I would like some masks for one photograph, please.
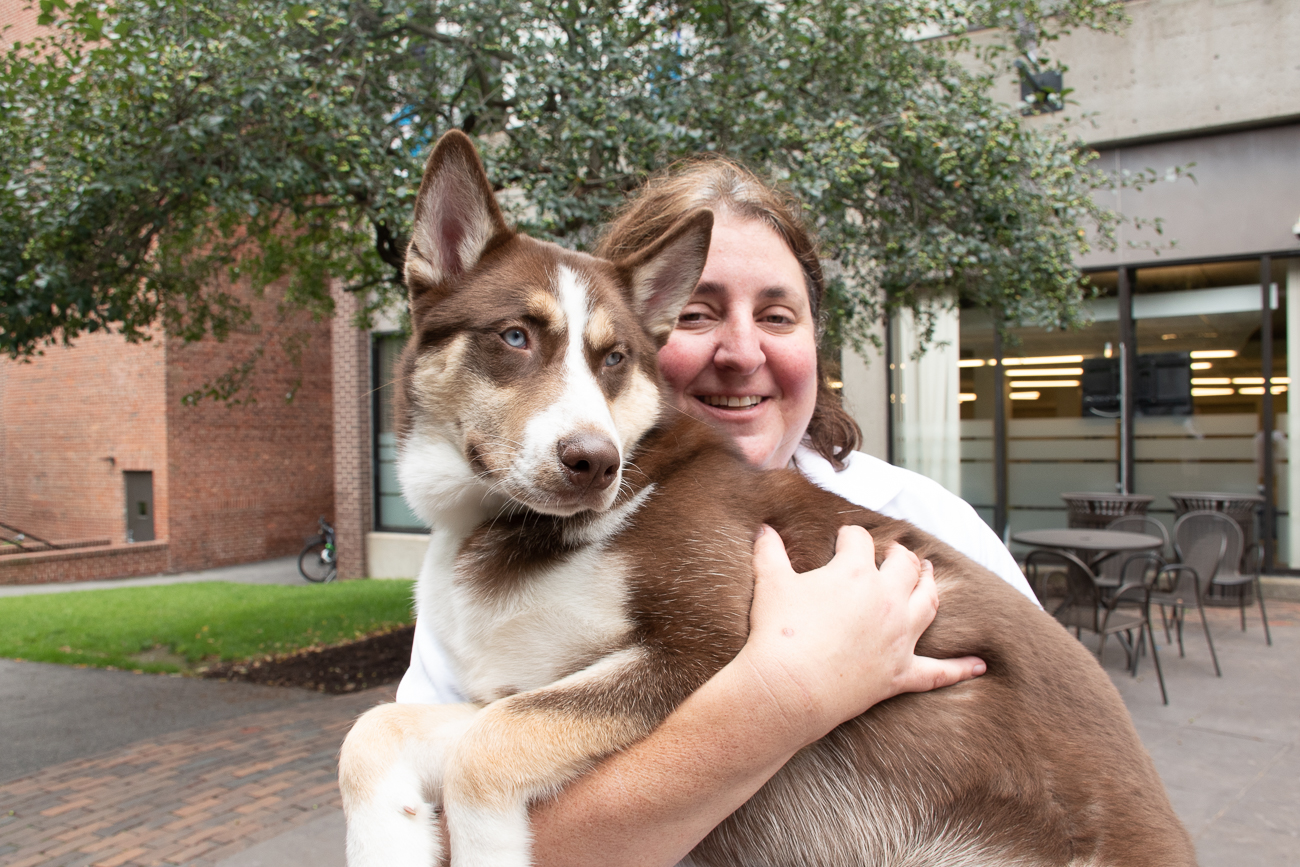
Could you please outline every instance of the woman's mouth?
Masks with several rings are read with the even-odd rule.
[[[757,405],[767,398],[758,395],[738,396],[710,395],[697,395],[696,399],[712,407],[725,408],[749,408]]]

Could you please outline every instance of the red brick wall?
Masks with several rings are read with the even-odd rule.
[[[20,41],[25,42],[35,36],[50,32],[48,28],[40,28],[35,24],[39,13],[37,0],[0,0],[0,47],[6,48],[14,42]],[[6,30],[2,28],[7,24],[12,26]]]
[[[354,296],[336,288],[333,293],[336,306],[332,332],[334,392],[333,414],[335,526],[339,556],[339,578],[366,577],[365,545],[367,532],[373,529],[372,487],[373,483],[371,418],[371,373],[370,334],[351,325],[359,304]]]
[[[0,585],[74,582],[153,575],[166,571],[168,562],[167,543],[158,541],[70,550],[8,555],[0,557]]]
[[[0,357],[0,475],[4,485],[0,503],[0,520],[56,542],[99,538],[125,542],[124,471],[145,470],[154,473],[155,538],[166,539],[169,510],[167,498],[166,419],[164,408],[164,342],[158,334],[149,342],[131,345],[117,335],[102,333],[80,336],[72,348],[50,347],[28,364]]]
[[[330,323],[313,321],[304,313],[278,317],[273,300],[253,301],[258,330],[233,333],[222,343],[210,339],[191,344],[169,338],[165,408],[169,433],[170,571],[180,571],[259,560],[299,552],[305,536],[315,531],[317,517],[334,513]],[[188,406],[182,398],[239,364],[259,348],[264,349],[249,385],[230,404],[207,398]],[[282,338],[297,333],[308,336],[299,367],[294,365],[283,349]]]

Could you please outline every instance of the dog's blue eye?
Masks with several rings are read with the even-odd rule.
[[[604,363],[606,367],[613,367],[620,363],[624,357],[622,353],[618,352],[611,352],[605,359]]]
[[[523,348],[527,346],[527,335],[522,329],[512,328],[502,333],[502,337],[505,342],[512,347],[517,348]]]

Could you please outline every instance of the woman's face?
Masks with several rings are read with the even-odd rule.
[[[706,263],[697,288],[658,358],[660,367],[680,409],[695,417],[711,423],[732,437],[752,464],[770,468],[786,466],[803,436],[813,413],[817,390],[817,363],[814,326],[802,269],[783,239],[765,223],[718,214]]]

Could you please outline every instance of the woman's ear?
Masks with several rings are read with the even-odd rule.
[[[701,209],[682,218],[650,246],[617,264],[626,276],[629,298],[645,329],[659,349],[666,343],[675,326],[681,310],[693,294],[707,259],[713,223],[713,212],[707,209]]]
[[[476,264],[493,237],[508,230],[497,204],[478,153],[469,137],[457,129],[442,135],[427,161],[416,203],[412,236],[406,256],[406,280],[412,299],[462,275]]]

